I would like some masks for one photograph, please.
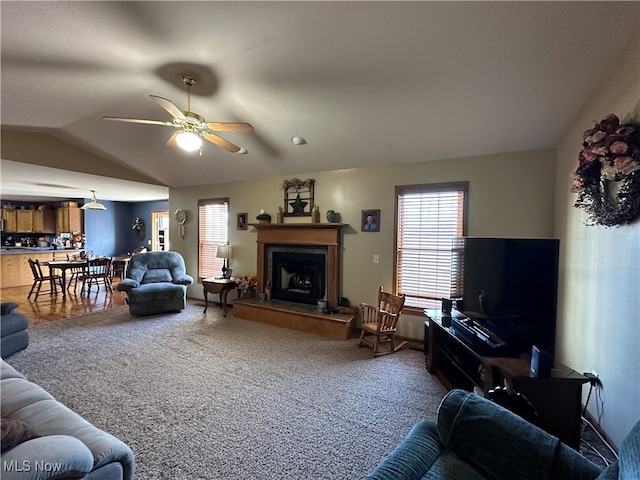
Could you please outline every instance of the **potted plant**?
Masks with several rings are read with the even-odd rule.
[[[267,213],[264,210],[260,210],[260,212],[257,216],[256,218],[259,222],[260,223],[270,223],[271,221],[271,215]]]

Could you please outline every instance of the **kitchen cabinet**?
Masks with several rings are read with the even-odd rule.
[[[83,232],[81,210],[79,207],[69,206],[63,206],[56,211],[56,229],[58,233]]]
[[[54,233],[56,228],[56,219],[54,209],[46,209],[38,210],[26,209],[16,210],[16,226],[14,231],[21,233]]]
[[[34,216],[35,210],[20,209],[16,211],[17,219],[17,232],[34,232]]]
[[[0,288],[20,286],[32,286],[34,279],[28,261],[28,257],[43,262],[54,260],[66,260],[68,255],[72,255],[77,254],[80,250],[73,249],[67,250],[32,250],[27,253],[3,253],[0,257]],[[48,273],[48,268],[43,266],[43,273]],[[18,250],[21,252],[27,250]]]
[[[10,208],[2,207],[2,217],[4,224],[4,231],[12,233],[17,231],[17,220],[16,211],[14,208]]]
[[[56,229],[56,214],[53,208],[44,208],[44,209],[35,211],[34,216],[34,232],[41,233],[55,233]]]

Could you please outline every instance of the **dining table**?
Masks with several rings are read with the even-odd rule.
[[[112,257],[112,272],[119,272],[121,280],[125,278],[127,271],[129,262],[131,259],[131,255],[126,255],[124,256],[116,256]]]
[[[55,269],[61,270],[62,287],[61,285],[62,292],[62,296],[66,297],[67,282],[66,277],[66,270],[74,268],[83,268],[88,266],[88,260],[84,259],[74,259],[70,260],[54,260],[40,263],[41,265],[46,266],[50,269],[51,273]]]

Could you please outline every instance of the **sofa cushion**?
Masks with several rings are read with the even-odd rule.
[[[83,477],[87,472],[115,462],[121,463],[126,478],[132,478],[135,466],[132,450],[119,439],[93,425],[85,419],[58,401],[40,386],[30,382],[2,360],[2,378],[1,382],[2,398],[2,416],[23,421],[29,425],[40,437],[22,443],[6,453],[3,452],[2,461],[6,463],[11,457],[20,460],[33,458],[40,461],[45,454],[55,459],[52,450],[66,455],[67,460],[55,460],[80,473],[75,476],[65,476],[65,478]],[[68,452],[58,444],[57,438],[64,439],[63,444],[74,448]],[[37,476],[28,478],[49,478]]]
[[[638,421],[627,436],[623,441],[620,447],[617,468],[619,475],[619,480],[623,480],[640,479],[640,421]]]
[[[29,425],[22,421],[17,419],[3,418],[0,421],[1,443],[1,451],[3,452],[9,449],[13,448],[19,444],[37,437],[39,436]]]
[[[186,287],[182,285],[178,285],[170,282],[163,282],[165,283],[142,284],[138,287],[128,292],[130,303],[152,302],[162,300],[176,298],[182,298],[186,292]]]
[[[4,466],[2,474],[2,480],[23,480],[27,478],[31,480],[68,479],[83,478],[92,471],[94,464],[94,459],[90,450],[78,439],[68,435],[51,435],[37,438],[24,442],[2,454],[2,462]],[[40,468],[35,467],[40,464]]]
[[[564,478],[579,479],[594,479],[601,473],[601,469],[587,460],[574,450],[563,444],[559,440],[504,408],[477,395],[459,390],[451,390],[443,400],[438,411],[437,431],[444,448],[456,454],[466,462],[491,479],[507,479],[511,480]],[[515,460],[518,464],[518,469],[512,468]]]
[[[25,377],[8,363],[3,360],[0,364],[0,380],[4,380],[10,378],[20,378],[24,379]]]
[[[140,283],[143,284],[163,282],[172,282],[173,278],[169,269],[165,268],[160,268],[156,269],[148,269],[145,273]]]

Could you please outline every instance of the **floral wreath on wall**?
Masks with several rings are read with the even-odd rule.
[[[591,129],[584,132],[578,167],[572,174],[572,191],[578,194],[574,207],[583,209],[589,216],[590,221],[594,224],[608,227],[631,222],[640,215],[640,125],[633,123],[621,124],[619,118],[614,114],[609,114]]]

